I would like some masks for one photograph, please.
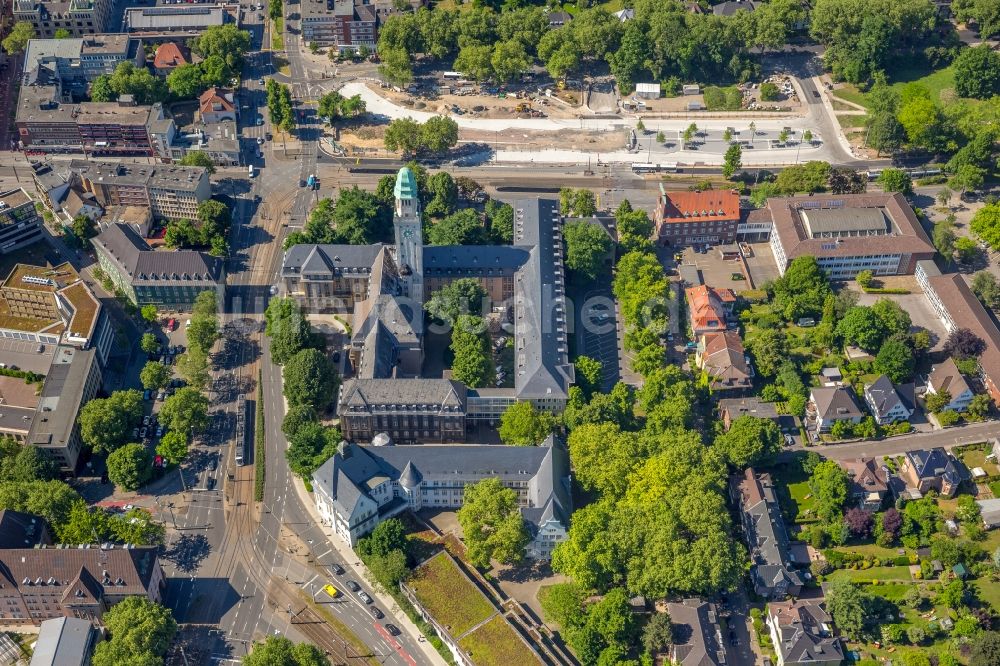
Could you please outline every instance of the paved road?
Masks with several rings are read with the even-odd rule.
[[[828,458],[839,460],[864,456],[882,456],[898,454],[911,450],[938,447],[950,448],[958,445],[984,441],[991,438],[1000,437],[1000,424],[996,420],[949,429],[909,435],[873,442],[866,441],[854,443],[836,444],[805,447],[800,444],[784,449],[788,451],[809,450],[815,451]]]

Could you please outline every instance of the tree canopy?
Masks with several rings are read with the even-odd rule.
[[[567,223],[564,228],[564,236],[566,247],[566,267],[575,274],[586,281],[594,281],[603,272],[606,260],[614,244],[601,225],[585,221]]]
[[[255,644],[251,652],[243,660],[244,666],[330,666],[330,662],[320,649],[309,643],[294,643],[284,636],[272,636],[267,637],[264,642]]]
[[[424,309],[433,317],[438,320],[450,324],[454,324],[460,316],[470,314],[479,315],[488,304],[488,296],[477,278],[462,278],[449,283],[433,292],[431,296],[424,305]]]
[[[721,450],[730,464],[740,469],[765,462],[780,451],[782,446],[782,438],[780,430],[774,420],[744,415],[733,421],[728,431],[715,438],[715,446]]]
[[[452,331],[450,348],[454,356],[451,369],[453,378],[472,388],[485,387],[493,384],[496,376],[486,327],[481,317],[473,315],[460,315],[456,318]]]
[[[92,662],[95,666],[120,666],[124,664],[149,665],[162,664],[178,627],[168,608],[153,602],[142,596],[130,596],[117,603],[104,614],[103,622],[110,635],[109,639],[98,643],[94,651]]]
[[[80,411],[78,421],[83,441],[97,452],[110,453],[127,442],[133,429],[141,424],[143,412],[143,400],[142,393],[134,389],[114,392],[107,399],[94,399],[85,404]]]
[[[284,394],[290,406],[309,405],[319,411],[325,409],[335,397],[338,379],[335,369],[325,354],[315,349],[303,349],[289,359],[283,368]]]
[[[516,492],[504,486],[499,478],[488,478],[465,486],[463,504],[457,514],[470,562],[475,566],[486,567],[493,560],[503,563],[519,563],[523,558],[529,536],[521,516]]]
[[[500,418],[499,435],[504,444],[520,446],[532,446],[540,444],[552,433],[556,423],[555,419],[550,413],[536,409],[530,401],[520,401],[508,406]]]

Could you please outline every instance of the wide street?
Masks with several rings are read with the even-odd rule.
[[[880,441],[866,441],[806,447],[800,444],[786,448],[785,452],[794,451],[811,450],[833,460],[842,460],[860,457],[890,456],[913,450],[940,447],[948,449],[958,445],[981,442],[1000,436],[1000,424],[996,421],[987,421],[948,429],[917,433],[887,439]]]

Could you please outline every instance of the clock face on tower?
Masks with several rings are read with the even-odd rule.
[[[413,237],[414,231],[412,227],[408,227],[403,230],[403,234],[404,238],[410,239]]]

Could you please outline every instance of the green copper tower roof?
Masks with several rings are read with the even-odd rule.
[[[394,196],[398,199],[409,200],[416,199],[418,195],[418,190],[415,178],[410,168],[406,167],[402,167],[398,172],[394,189]]]

